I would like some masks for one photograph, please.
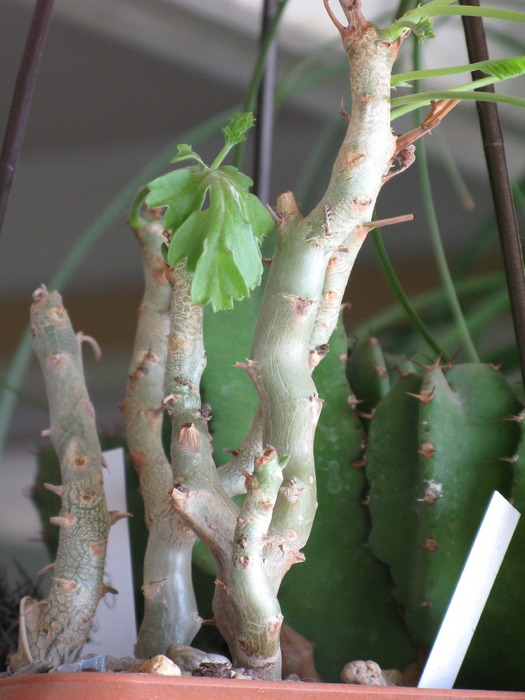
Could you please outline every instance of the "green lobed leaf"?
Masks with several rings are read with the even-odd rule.
[[[184,160],[195,160],[201,165],[205,167],[204,163],[200,157],[192,148],[191,144],[177,144],[177,155],[173,157],[169,162],[174,163],[180,162]]]
[[[154,180],[148,184],[149,192],[145,200],[148,207],[167,207],[164,217],[164,227],[174,232],[183,224],[193,212],[201,208],[205,200],[206,188],[202,186],[206,175],[206,171],[197,172],[189,167],[170,172]]]
[[[525,72],[525,56],[521,56],[505,59],[500,59],[487,61],[481,70],[486,74],[494,76],[500,81],[520,76]]]
[[[422,44],[426,39],[435,37],[435,33],[434,28],[432,21],[429,17],[424,17],[415,22],[406,21],[402,24],[406,27],[411,30]]]
[[[435,2],[431,2],[424,5],[420,5],[410,10],[390,25],[379,32],[381,40],[386,41],[395,41],[409,32],[413,32],[417,37],[421,43],[426,39],[435,37],[434,27],[431,18],[430,6],[434,6]],[[446,0],[446,5],[454,0]]]
[[[232,165],[218,165],[232,146],[239,142],[246,130],[253,125],[253,115],[248,113],[235,116],[223,130],[226,144],[210,168],[206,165],[187,143],[179,145],[177,154],[172,162],[187,160],[197,161],[195,165],[173,171],[153,180],[147,187],[146,204],[150,207],[165,207],[164,226],[171,234],[171,242],[163,249],[168,263],[171,267],[186,259],[187,269],[194,274],[191,287],[192,302],[204,305],[210,302],[214,310],[233,308],[233,299],[242,300],[260,283],[262,272],[260,245],[264,237],[273,227],[272,217],[255,195],[248,193],[253,181]]]

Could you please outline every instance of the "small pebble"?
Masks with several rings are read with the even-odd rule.
[[[341,679],[344,683],[374,686],[397,686],[401,685],[401,675],[400,671],[394,670],[388,670],[382,671],[379,665],[375,662],[370,660],[366,661],[359,660],[350,662],[346,664],[341,673]]]
[[[157,655],[139,664],[128,668],[128,672],[135,673],[145,673],[168,676],[182,676],[181,669],[172,660],[163,655]]]

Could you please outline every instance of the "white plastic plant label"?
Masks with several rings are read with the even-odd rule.
[[[427,688],[450,689],[454,684],[477,625],[521,514],[496,490],[492,497],[478,532],[422,674],[418,687]]]

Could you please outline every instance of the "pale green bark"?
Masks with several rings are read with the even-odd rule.
[[[136,657],[145,658],[164,653],[171,643],[189,645],[201,626],[192,585],[191,560],[195,534],[175,515],[169,495],[173,485],[171,465],[165,454],[162,442],[163,401],[170,313],[171,287],[167,278],[167,269],[162,259],[161,245],[164,241],[161,219],[150,213],[148,218],[136,232],[142,251],[145,282],[145,289],[138,315],[137,329],[125,400],[122,404],[131,459],[139,475],[141,490],[144,501],[148,541],[145,555],[142,587],[145,600],[144,615],[135,649]]]
[[[54,665],[74,660],[87,640],[98,603],[107,590],[103,583],[103,577],[109,525],[119,514],[110,515],[107,510],[103,487],[102,466],[103,460],[96,430],[94,412],[84,383],[81,354],[81,338],[75,335],[59,294],[41,287],[34,293],[31,314],[33,342],[44,376],[50,411],[49,433],[60,462],[62,485],[46,485],[62,499],[60,513],[51,521],[60,528],[58,551],[53,572],[51,589],[47,600],[40,602],[24,598],[21,605],[21,628],[18,652],[10,661],[11,668],[17,668],[31,661],[45,660]]]
[[[357,7],[350,14],[351,26],[342,33],[350,64],[353,109],[347,132],[333,169],[332,177],[322,201],[305,219],[300,215],[291,192],[279,197],[277,240],[250,357],[245,366],[259,395],[259,409],[248,438],[231,464],[219,471],[229,491],[240,490],[240,469],[245,471],[247,495],[241,511],[232,503],[217,480],[205,421],[200,410],[199,383],[205,360],[202,342],[202,310],[189,302],[189,279],[181,269],[174,270],[174,289],[166,403],[173,422],[172,453],[175,481],[172,497],[178,511],[213,553],[218,567],[214,605],[215,621],[228,644],[235,663],[256,670],[262,677],[279,678],[281,665],[278,641],[282,618],[276,595],[283,576],[292,564],[304,560],[300,550],[308,539],[316,508],[316,489],[313,447],[315,429],[322,404],[311,377],[312,369],[326,352],[328,340],[337,323],[343,292],[354,261],[366,235],[377,197],[394,155],[396,142],[390,128],[390,72],[398,47],[380,43],[374,28],[365,23]],[[254,470],[246,461],[260,445],[268,445],[263,454],[271,457],[262,469],[259,456]],[[287,460],[283,478],[277,464],[284,456]]]
[[[252,473],[255,459],[262,453],[262,420],[261,411],[257,410],[255,414],[248,434],[240,446],[236,449],[233,459],[218,468],[219,479],[223,487],[230,496],[240,495],[246,493],[246,473]]]
[[[269,585],[264,571],[263,550],[272,511],[282,476],[276,453],[271,449],[271,458],[266,454],[249,467],[254,476],[245,478],[249,492],[241,510],[231,499],[222,486],[212,458],[211,442],[207,427],[208,416],[201,405],[199,386],[205,361],[202,333],[202,307],[190,302],[190,275],[181,265],[171,270],[173,287],[165,404],[172,421],[171,453],[174,478],[172,500],[177,511],[202,540],[214,557],[217,567],[217,574],[213,608],[215,623],[229,646],[234,665],[254,669],[264,678],[279,678],[281,671],[279,638],[282,616],[275,594]],[[251,454],[253,447],[249,440],[245,450]]]
[[[333,168],[332,176],[324,197],[309,215],[303,219],[290,192],[280,197],[277,207],[280,223],[277,230],[277,241],[254,340],[248,371],[258,392],[263,415],[263,444],[272,445],[280,456],[286,454],[289,458],[269,532],[271,536],[266,548],[267,570],[276,592],[283,576],[292,564],[301,560],[300,550],[308,539],[316,508],[316,488],[313,446],[316,425],[322,403],[311,377],[312,369],[326,352],[326,345],[336,325],[345,286],[357,254],[365,238],[378,194],[395,152],[395,140],[390,127],[390,75],[398,46],[379,42],[375,28],[365,22],[357,6],[347,14],[351,25],[342,31],[344,45],[350,60],[352,110],[346,135]]]
[[[274,506],[283,478],[282,468],[286,464],[280,464],[274,448],[267,448],[255,460],[251,475],[246,477],[246,496],[236,523],[231,554],[218,582],[214,604],[214,608],[221,632],[235,656],[236,665],[254,670],[262,677],[281,678],[280,634],[283,618],[277,598],[266,573],[264,550]]]
[[[170,302],[163,264],[151,257],[147,262],[146,290],[125,404],[132,458],[140,473],[150,535],[145,567],[145,587],[148,613],[137,649],[151,654],[154,627],[166,625],[167,635],[178,634],[174,611],[185,609],[190,618],[184,634],[192,634],[197,616],[188,590],[191,531],[201,538],[216,560],[217,576],[213,606],[215,621],[229,646],[234,664],[255,670],[264,678],[280,678],[281,669],[279,638],[282,617],[276,596],[283,576],[292,564],[304,560],[300,550],[307,542],[316,509],[316,483],[313,450],[315,430],[322,403],[312,379],[312,370],[324,355],[338,319],[343,291],[358,252],[366,236],[378,193],[388,173],[397,145],[390,128],[390,72],[399,45],[381,42],[375,28],[362,18],[359,1],[343,3],[350,26],[339,27],[350,62],[352,110],[347,133],[338,155],[326,193],[311,213],[303,218],[290,192],[278,198],[277,241],[249,360],[243,365],[252,379],[259,397],[259,408],[251,430],[238,455],[225,468],[215,469],[207,424],[210,417],[201,403],[200,384],[205,362],[201,306],[190,303],[191,277],[182,264],[169,270],[172,297]],[[172,422],[171,471],[160,445],[161,406],[166,409]],[[239,509],[229,494],[246,491],[245,503]],[[62,522],[64,530],[68,522],[66,510]],[[168,335],[167,307],[171,308]],[[166,357],[164,390],[161,385]]]

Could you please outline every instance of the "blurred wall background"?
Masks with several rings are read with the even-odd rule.
[[[164,150],[166,167],[178,141],[186,141],[188,130],[242,101],[257,52],[261,0],[223,0],[218,4],[201,0],[57,0],[21,156],[0,241],[0,371],[3,378],[27,321],[31,292],[41,283],[49,284],[63,260],[98,216],[132,179]],[[98,364],[87,350],[85,356],[87,378],[101,427],[119,431],[123,424],[117,405],[123,396],[137,306],[142,292],[139,252],[127,224],[127,204],[121,208],[61,291],[76,328],[98,339],[104,355]],[[45,554],[38,540],[38,521],[26,494],[34,478],[35,457],[47,419],[42,382],[33,361],[17,405],[5,455],[0,462],[0,557],[8,563],[14,555],[33,572],[45,563]],[[428,139],[439,218],[450,250],[454,251],[486,217],[490,204],[474,104],[460,106],[441,129],[451,151],[457,157],[475,202],[474,210],[465,210],[454,190],[442,158],[443,144],[436,135]],[[348,85],[343,71],[285,103],[277,116],[274,149],[274,176],[271,198],[302,181],[311,150],[324,131],[327,119],[338,114],[341,96],[348,102]],[[408,292],[434,285],[436,274],[420,203],[417,168],[413,168],[384,187],[378,208],[380,218],[414,212],[415,222],[386,230],[385,241]],[[342,57],[338,37],[319,0],[290,0],[280,35],[279,77],[283,78],[306,57],[330,41],[325,57],[327,64]],[[33,6],[29,0],[0,0],[0,127],[4,127]],[[349,290],[352,324],[390,305],[394,299],[377,265],[372,244],[367,240]],[[425,65],[466,63],[460,21],[453,21],[442,36],[425,49]],[[524,117],[518,110],[503,109],[511,173],[517,177],[525,171]],[[329,171],[316,173],[305,207],[322,192]],[[214,157],[221,139],[213,138],[194,146],[207,160]],[[362,3],[371,20],[385,12],[385,3],[373,0]],[[484,257],[486,266],[500,266],[497,240]],[[499,41],[492,41],[492,56],[510,54]],[[251,151],[248,147],[244,170],[251,172]],[[504,91],[524,90],[521,80]]]

